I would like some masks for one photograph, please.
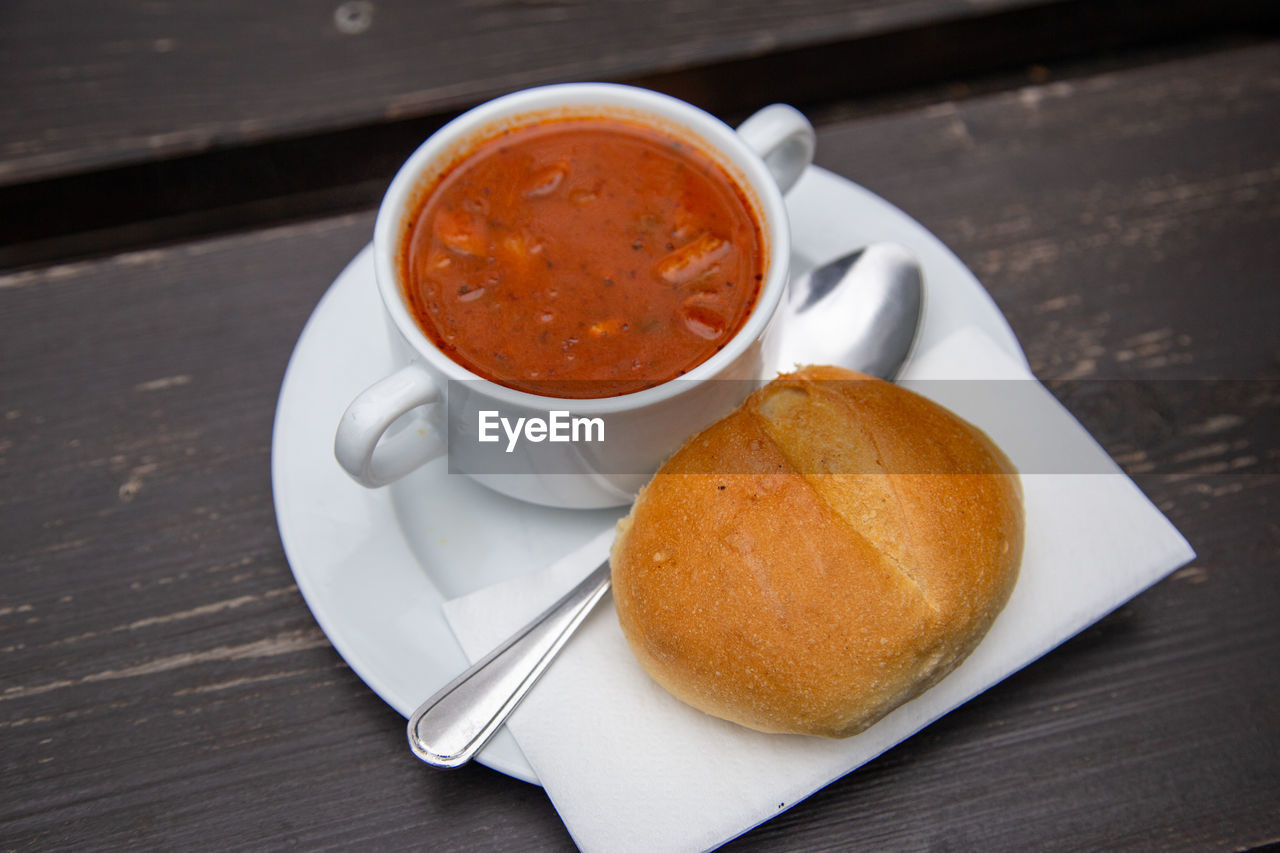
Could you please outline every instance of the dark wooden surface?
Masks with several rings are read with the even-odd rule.
[[[1159,32],[1186,16],[1152,14],[1169,4],[1111,3],[1130,12],[1102,12],[1102,4],[1056,0],[674,0],[638,3],[624,0],[472,0],[455,4],[409,0],[277,0],[269,11],[253,0],[227,0],[196,9],[186,4],[145,0],[56,0],[44,3],[9,3],[0,14],[0,182],[9,183],[299,134],[308,134],[461,108],[514,88],[569,79],[614,79],[650,76],[791,52],[819,45],[857,43],[871,37],[1061,5],[1087,8],[1099,25],[1121,23]],[[1220,0],[1210,22],[1256,15],[1249,4]],[[1059,37],[1079,13],[1056,16]]]
[[[513,88],[571,78],[611,78],[663,72],[928,23],[1046,3],[1050,0],[992,0],[981,5],[961,0],[812,0],[784,3],[768,0],[657,2],[478,2],[428,6],[408,0],[347,3],[288,0],[265,14],[258,2],[230,0],[197,11],[179,4],[115,0],[66,0],[52,3],[11,4],[5,9],[0,75],[9,96],[0,115],[0,177],[9,181],[147,159],[287,134],[306,133],[461,107]]]
[[[268,476],[274,399],[294,340],[322,292],[372,232],[372,206],[408,135],[469,102],[527,82],[576,77],[646,79],[733,116],[757,91],[774,99],[792,89],[819,127],[819,162],[885,196],[935,231],[977,273],[1011,321],[1034,367],[1194,544],[1200,558],[1068,643],[882,757],[733,843],[730,849],[1243,849],[1280,840],[1280,448],[1280,53],[1267,4],[1222,4],[1224,24],[1193,33],[1202,15],[1176,5],[1159,44],[1105,38],[1071,17],[1097,13],[1097,3],[669,4],[648,28],[630,5],[481,3],[449,10],[447,26],[403,3],[377,2],[370,30],[348,37],[334,29],[334,4],[192,6],[120,3],[9,4],[1,13],[0,210],[14,224],[0,295],[0,849],[321,849],[562,850],[573,845],[541,790],[480,767],[433,773],[407,753],[401,718],[370,692],[330,647],[297,593],[276,532]],[[954,61],[903,65],[868,89],[825,78],[852,45],[874,56],[895,33]],[[279,187],[236,198],[215,186],[296,155],[314,158]],[[1043,28],[1055,13],[1076,40],[1068,60],[1012,23]],[[177,175],[197,200],[183,210],[148,183]],[[76,201],[72,188],[93,215],[58,229],[47,212]],[[374,164],[355,173],[337,155]]]

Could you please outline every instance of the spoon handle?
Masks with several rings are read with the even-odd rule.
[[[488,742],[540,677],[573,633],[608,590],[610,585],[610,567],[606,560],[550,608],[423,703],[410,718],[407,729],[411,750],[422,760],[435,766],[450,768],[464,765]]]

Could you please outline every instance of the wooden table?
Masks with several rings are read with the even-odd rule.
[[[297,592],[276,531],[268,473],[273,407],[289,352],[318,298],[371,234],[372,212],[395,166],[416,143],[455,111],[515,87],[568,79],[621,79],[678,94],[732,121],[772,99],[798,104],[819,127],[818,162],[889,199],[937,233],[979,277],[1008,317],[1036,370],[1190,540],[1200,557],[1057,650],[881,757],[730,845],[734,849],[1240,849],[1280,840],[1280,546],[1277,411],[1280,406],[1280,16],[1271,2],[1164,3],[1019,0],[688,0],[682,3],[475,2],[451,6],[402,0],[205,4],[67,0],[0,9],[0,578],[0,849],[566,849],[573,845],[542,790],[477,765],[449,773],[427,770],[405,749],[403,723],[336,655]]]

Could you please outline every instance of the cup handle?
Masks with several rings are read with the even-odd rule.
[[[407,430],[399,434],[389,436],[385,434],[392,423],[415,408],[436,402],[440,396],[438,386],[421,365],[415,362],[403,367],[361,392],[343,413],[335,437],[335,456],[347,473],[362,485],[373,488],[385,485],[401,477],[444,452],[444,443],[434,431]]]
[[[812,161],[815,148],[815,132],[809,121],[796,108],[783,104],[773,104],[758,111],[741,124],[736,131],[743,141],[763,159],[783,193],[789,191]]]

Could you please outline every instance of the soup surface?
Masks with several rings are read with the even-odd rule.
[[[607,397],[636,391],[676,378],[712,356],[742,327],[756,301],[764,270],[763,238],[750,204],[726,171],[692,145],[648,127],[613,118],[555,119],[509,131],[480,145],[452,167],[424,197],[402,249],[401,269],[406,295],[421,328],[443,353],[478,375],[513,388],[556,397]]]

